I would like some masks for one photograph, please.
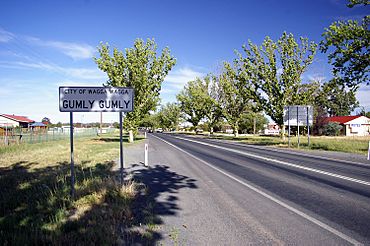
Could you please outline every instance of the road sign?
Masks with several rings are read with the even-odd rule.
[[[61,112],[128,112],[133,111],[133,106],[134,92],[133,88],[121,87],[66,87],[62,86],[64,87],[59,87],[59,108]]]
[[[125,87],[71,87],[63,86],[59,88],[59,108],[61,112],[70,112],[70,138],[71,160],[71,197],[74,198],[75,189],[74,188],[75,179],[74,168],[74,157],[73,134],[73,112],[119,112],[120,118],[120,158],[121,180],[121,184],[123,184],[123,156],[122,133],[122,112],[129,112],[133,111],[134,89]]]
[[[285,106],[284,109],[284,113],[283,117],[284,123],[284,128],[286,124],[288,127],[288,145],[290,148],[290,130],[291,126],[297,126],[298,146],[299,148],[300,142],[300,132],[299,127],[302,126],[308,126],[307,129],[308,145],[310,145],[310,127],[313,123],[313,106],[305,105],[293,105],[289,106]]]
[[[300,126],[306,126],[308,120],[308,124],[311,125],[313,124],[313,106],[295,105],[291,105],[293,106],[285,106],[284,109],[284,118],[283,116],[284,121],[284,125],[288,125],[295,126],[299,125]]]

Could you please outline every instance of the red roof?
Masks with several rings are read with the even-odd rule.
[[[323,120],[327,123],[328,122],[337,122],[341,124],[344,124],[348,122],[357,118],[362,117],[360,116],[336,116],[332,117],[328,117],[324,119],[326,120]]]
[[[24,116],[9,115],[7,114],[0,114],[0,116],[2,116],[6,118],[11,119],[18,122],[32,123],[36,121],[31,120]]]

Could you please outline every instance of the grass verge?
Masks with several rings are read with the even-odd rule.
[[[65,140],[31,145],[27,144],[0,148],[0,245],[105,245],[126,244],[146,239],[153,234],[151,230],[146,230],[132,233],[131,229],[138,224],[133,207],[138,197],[145,195],[146,187],[138,182],[131,180],[122,185],[116,181],[117,174],[112,168],[115,164],[113,160],[117,159],[119,154],[119,138],[115,134],[100,137],[75,139],[75,165],[76,181],[75,187],[76,195],[74,200],[70,199],[70,188],[69,141]]]
[[[336,137],[318,136],[310,136],[310,145],[308,145],[308,141],[307,136],[300,136],[300,142],[299,149],[309,149],[330,151],[334,151],[367,155],[370,140],[370,136],[360,137],[352,137],[340,136]],[[235,137],[231,135],[226,136],[224,135],[215,135],[210,137],[213,138],[224,139],[229,140],[240,141],[244,143],[257,145],[274,146],[285,148],[289,147],[288,146],[288,137],[284,140],[277,136],[243,136]],[[291,148],[298,148],[298,137],[291,137]]]

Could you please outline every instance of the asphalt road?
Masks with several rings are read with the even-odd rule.
[[[177,241],[181,244],[192,245],[234,245],[257,244],[330,245],[370,244],[370,165],[311,156],[302,154],[234,143],[173,134],[149,134],[149,163],[154,166],[164,166],[179,178],[175,179],[177,185],[158,196],[158,201],[172,206],[171,213],[163,214],[164,224],[171,227],[163,229],[167,231],[174,230],[169,234],[168,242]],[[186,180],[191,180],[191,185],[180,184]]]

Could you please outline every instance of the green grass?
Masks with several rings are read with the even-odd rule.
[[[310,136],[310,145],[308,145],[308,141],[307,136],[300,136],[300,149],[312,149],[319,150],[334,151],[367,155],[370,136],[364,137],[350,137],[340,136],[336,137],[318,136]],[[278,136],[241,136],[237,138],[231,135],[227,136],[223,135],[213,135],[212,138],[224,139],[229,140],[239,141],[244,143],[258,145],[275,146],[284,148],[288,148],[288,137],[284,141]],[[291,148],[298,148],[298,137],[291,137]]]
[[[0,245],[43,245],[47,244],[74,245],[113,245],[121,242],[123,238],[130,241],[130,237],[138,237],[130,234],[129,228],[133,227],[136,223],[132,208],[138,193],[146,187],[133,181],[124,184],[123,186],[116,181],[119,175],[111,169],[119,155],[119,137],[113,134],[100,137],[75,139],[75,171],[76,175],[75,198],[71,200],[70,193],[70,169],[69,160],[70,156],[69,141],[65,140],[35,144],[27,144],[4,147],[0,147]],[[142,235],[146,235],[151,231],[144,231]]]

